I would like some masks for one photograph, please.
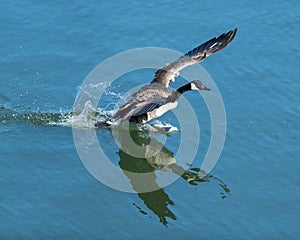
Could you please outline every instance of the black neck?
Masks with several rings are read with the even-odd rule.
[[[178,101],[177,100],[181,95],[182,94],[185,92],[192,90],[191,87],[191,83],[189,83],[179,88],[175,91],[173,91],[171,95],[170,95],[168,100],[172,102]]]
[[[189,83],[181,87],[176,90],[178,93],[183,94],[183,93],[191,90],[191,83]]]

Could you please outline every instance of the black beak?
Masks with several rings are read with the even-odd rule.
[[[210,91],[210,88],[209,88],[204,85],[203,86],[202,90],[205,90]]]

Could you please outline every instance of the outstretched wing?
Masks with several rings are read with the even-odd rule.
[[[213,38],[188,52],[184,55],[175,61],[171,63],[166,64],[163,68],[159,69],[155,74],[155,78],[154,78],[153,82],[158,82],[164,84],[168,86],[170,81],[174,81],[174,80],[179,74],[180,70],[186,67],[197,63],[203,61],[207,57],[216,52],[226,47],[233,39],[238,29],[234,29],[217,37]]]

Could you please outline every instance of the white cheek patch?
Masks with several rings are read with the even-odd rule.
[[[197,88],[195,84],[192,82],[191,85],[191,90],[199,90],[199,88]]]

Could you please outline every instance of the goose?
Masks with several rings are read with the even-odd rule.
[[[110,120],[103,122],[96,122],[95,127],[108,126],[125,121],[134,122],[134,123],[143,124],[151,120],[159,117],[171,110],[177,107],[179,98],[182,94],[191,90],[211,90],[200,81],[196,80],[192,81],[183,86],[179,87],[176,91],[169,92],[168,90],[170,82],[174,82],[183,68],[199,63],[212,54],[219,51],[227,46],[232,41],[236,34],[237,28],[229,31],[211,39],[183,55],[175,61],[167,64],[155,72],[154,79],[148,84],[142,87],[138,91],[133,94],[131,99],[121,106],[118,111],[114,114]]]

